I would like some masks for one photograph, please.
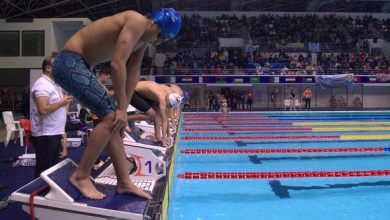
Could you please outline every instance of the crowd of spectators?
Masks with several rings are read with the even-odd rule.
[[[183,25],[181,33],[177,36],[176,43],[181,44],[190,44],[194,47],[204,46],[203,45],[217,42],[219,37],[241,36],[246,30],[254,44],[269,44],[308,43],[312,42],[317,43],[340,44],[352,43],[356,44],[359,40],[374,37],[374,31],[378,32],[387,40],[389,40],[390,19],[380,19],[367,15],[354,18],[350,16],[327,15],[321,16],[313,14],[299,15],[293,15],[287,14],[283,15],[269,14],[262,14],[262,15],[246,17],[245,15],[239,18],[235,15],[228,15],[216,16],[215,18],[203,17],[196,15],[182,17]]]
[[[218,38],[221,37],[240,36],[241,31],[242,23],[235,15],[226,15],[218,16],[214,18],[201,17],[198,15],[193,15],[191,16],[183,16],[182,19],[183,23],[182,28],[180,34],[176,38],[176,43],[184,43],[184,45],[191,43],[193,47],[206,46],[208,47],[211,43],[214,46],[218,46]]]
[[[306,43],[310,42],[333,43],[340,43],[344,42],[347,43],[353,39],[348,39],[348,35],[341,27],[344,22],[344,18],[330,15],[330,16],[319,17],[318,15],[312,15],[296,16],[286,15],[282,16],[276,15],[260,15],[256,17],[244,18],[243,25],[247,26],[250,34],[255,44],[267,44],[278,43],[283,45],[290,43]]]
[[[377,38],[373,32],[386,40],[390,40],[390,19],[379,19],[368,16],[357,17],[329,15],[321,17],[317,15],[284,15],[264,14],[254,17],[243,16],[239,18],[234,15],[224,15],[213,18],[201,17],[199,15],[183,16],[183,29],[174,42],[167,42],[169,48],[174,48],[176,55],[168,56],[164,64],[163,74],[178,75],[202,74],[211,75],[248,74],[262,74],[266,75],[273,74],[298,75],[305,74],[309,75],[316,74],[332,74],[350,72],[357,74],[372,74],[378,72],[388,72],[390,61],[381,52],[369,53],[366,38]],[[218,38],[236,36],[245,38],[245,30],[253,45],[260,46],[252,51],[245,51],[240,48],[219,48]],[[313,60],[307,45],[311,43],[338,45],[348,44],[354,46],[344,51],[318,51],[317,59]],[[288,44],[297,44],[306,45],[302,51],[289,51]],[[266,53],[261,45],[274,45]],[[195,48],[207,48],[207,50],[195,50]],[[276,47],[275,45],[287,45],[287,47]]]
[[[373,55],[363,50],[355,54],[345,53],[317,53],[316,64],[312,64],[312,58],[310,53],[290,54],[281,52],[267,55],[263,55],[257,50],[244,56],[240,56],[241,53],[236,50],[230,53],[227,49],[222,49],[211,53],[207,53],[203,55],[197,55],[188,50],[179,51],[173,58],[168,56],[164,64],[164,75],[195,75],[199,74],[206,75],[240,75],[244,74],[249,75],[314,75],[331,74],[352,73],[360,75],[366,75],[382,73],[390,73],[390,60],[382,54]]]

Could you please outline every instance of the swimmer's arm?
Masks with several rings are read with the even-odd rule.
[[[115,48],[114,54],[111,63],[111,68],[113,85],[115,93],[115,98],[117,102],[117,108],[124,111],[127,109],[129,102],[127,95],[127,91],[126,85],[127,81],[126,66],[134,47],[137,42],[141,37],[145,31],[145,27],[144,22],[140,21],[136,21],[140,19],[135,18],[130,22],[126,22],[118,38]]]
[[[132,115],[128,115],[127,117],[129,121],[134,121],[145,120],[149,120],[154,118],[150,115],[146,113],[139,113]]]
[[[160,129],[161,123],[161,118],[159,114],[160,113],[157,113],[154,118],[154,124],[155,138],[158,140],[163,141],[161,133],[161,127]]]
[[[127,103],[130,103],[131,98],[134,92],[136,86],[140,78],[140,71],[143,57],[145,52],[148,45],[146,44],[132,54],[131,55],[126,67],[127,75],[126,89],[126,93],[128,101]]]
[[[162,136],[163,140],[167,139],[168,123],[166,111],[166,105],[165,101],[160,100],[159,105],[159,113],[161,118],[162,130]]]
[[[170,127],[173,129],[174,129],[174,127],[175,123],[174,125],[175,119],[175,109],[171,108],[168,110],[168,111],[171,121]],[[169,133],[169,130],[168,131]]]

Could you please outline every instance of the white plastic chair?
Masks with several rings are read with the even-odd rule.
[[[287,99],[285,100],[284,101],[284,109],[286,112],[287,108],[291,107],[290,106],[290,101],[291,100]]]
[[[296,104],[295,106],[296,102],[296,99],[295,98],[293,99],[288,100],[290,101],[290,105],[289,103],[290,109],[288,110],[292,111],[296,111]]]
[[[295,107],[297,110],[298,108],[300,112],[301,110],[301,102],[297,99],[295,99]]]
[[[4,144],[6,148],[8,144],[11,139],[12,136],[13,138],[14,136],[15,142],[18,135],[20,139],[20,145],[22,146],[24,145],[23,138],[24,130],[25,129],[21,128],[20,123],[19,121],[15,121],[13,115],[12,111],[6,111],[2,112],[3,119],[6,126],[6,139]]]

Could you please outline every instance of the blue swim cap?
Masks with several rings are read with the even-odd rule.
[[[161,30],[161,31],[165,38],[165,40],[169,40],[173,38],[177,35],[181,28],[182,22],[180,15],[173,9],[171,8],[163,8],[154,12],[152,15],[152,20],[158,25]]]

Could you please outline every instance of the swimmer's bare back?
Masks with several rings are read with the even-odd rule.
[[[147,23],[147,18],[135,11],[127,11],[125,12],[119,13],[112,16],[102,18],[86,26],[73,35],[65,44],[62,50],[67,50],[75,52],[81,55],[87,62],[91,66],[111,60],[113,58],[115,50],[118,45],[118,39],[123,41],[130,40],[134,42],[131,46],[132,51],[128,51],[129,54],[136,51],[147,43],[142,38],[142,34],[145,30]],[[127,36],[124,38],[120,36],[120,35]]]

